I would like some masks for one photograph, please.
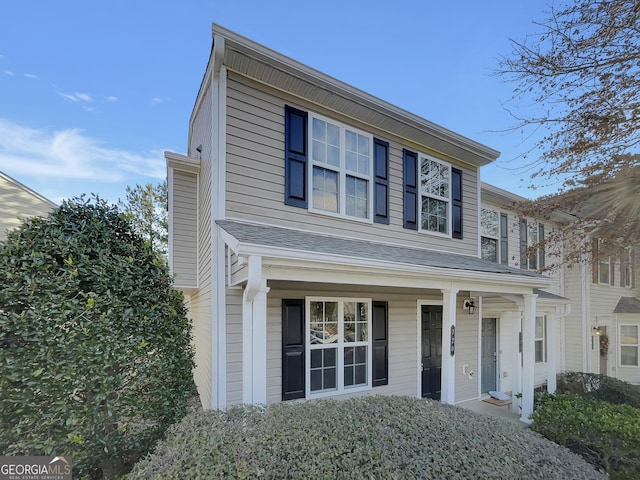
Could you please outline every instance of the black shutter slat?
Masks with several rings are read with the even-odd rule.
[[[307,131],[308,113],[289,106],[285,106],[285,204],[303,208],[307,208],[307,158],[308,154]]]
[[[301,398],[305,398],[305,337],[304,300],[300,299],[282,299],[282,401]]]
[[[508,264],[508,218],[507,214],[502,213],[500,216],[500,260],[501,264],[509,265]]]
[[[527,251],[528,247],[527,234],[527,223],[525,219],[520,219],[519,230],[520,228],[520,269],[528,269]]]
[[[388,384],[388,306],[387,302],[381,301],[374,301],[372,304],[372,355],[373,363],[372,367],[373,373],[373,387],[380,386]]]
[[[389,143],[378,139],[374,138],[374,222],[378,223],[389,224]]]
[[[404,228],[418,230],[417,212],[418,198],[417,191],[417,164],[418,160],[417,153],[404,149],[403,154],[404,180],[404,194],[403,196],[404,210],[403,224]]]
[[[462,226],[463,218],[462,187],[462,171],[452,167],[452,186],[452,237],[456,239],[463,239],[463,224]]]

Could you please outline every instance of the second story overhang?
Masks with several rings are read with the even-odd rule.
[[[493,161],[499,156],[499,152],[409,112],[250,40],[217,24],[213,24],[213,47],[205,80],[218,76],[222,67],[268,86],[332,110],[357,121],[388,132],[406,140],[407,144],[422,145],[475,167],[480,167]],[[199,95],[194,111],[198,111],[198,103],[202,100]]]

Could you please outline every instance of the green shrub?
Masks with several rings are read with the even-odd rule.
[[[324,478],[353,479],[443,479],[504,479],[508,478],[583,479],[607,478],[577,456],[518,424],[470,412],[461,408],[409,397],[373,396],[340,401],[330,400],[272,404],[265,407],[240,406],[224,411],[203,411],[191,413],[170,430],[153,454],[137,464],[129,475],[128,479],[265,478],[309,479]]]
[[[617,405],[598,400],[593,400],[570,394],[562,394],[552,395],[548,394],[540,398],[539,408],[532,414],[533,429],[549,439],[581,455],[590,463],[605,470],[614,478],[625,479],[640,478],[640,409],[625,405]]]
[[[557,376],[557,393],[569,393],[579,395],[585,398],[595,399],[605,401],[616,404],[626,404],[636,408],[640,408],[640,386],[629,383],[609,376],[591,373],[573,372],[565,372]]]
[[[34,218],[8,234],[7,241],[0,243],[0,398],[0,451],[5,455],[73,455],[74,476],[112,476],[124,470],[153,447],[169,425],[179,420],[186,412],[186,398],[193,393],[191,333],[181,295],[172,290],[167,266],[140,237],[132,233],[131,225],[117,209],[96,198],[94,203],[83,198],[66,201],[46,218]]]

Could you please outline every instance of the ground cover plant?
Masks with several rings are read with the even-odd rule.
[[[108,478],[121,472],[150,450],[169,425],[179,420],[186,412],[186,398],[193,394],[191,333],[181,295],[172,289],[168,266],[132,228],[128,219],[115,208],[96,198],[66,201],[46,218],[34,218],[8,234],[6,241],[0,243],[0,449],[3,455],[72,455],[74,477]]]
[[[507,478],[582,479],[607,478],[578,456],[520,425],[431,401],[395,396],[371,396],[340,401],[332,400],[272,404],[266,407],[237,406],[225,411],[194,411],[172,428],[153,454],[136,464],[128,479],[241,478],[277,478],[298,479],[321,478],[354,479],[503,479]]]
[[[533,429],[549,439],[579,454],[593,465],[606,471],[611,478],[623,480],[640,479],[640,410],[629,405],[611,403],[600,400],[586,398],[575,394],[542,394],[537,399],[537,407],[532,415]]]

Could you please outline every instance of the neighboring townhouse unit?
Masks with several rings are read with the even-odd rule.
[[[169,258],[177,289],[184,290],[194,324],[197,368],[194,375],[204,407],[220,408],[239,403],[259,403],[372,394],[399,394],[436,399],[449,404],[480,398],[493,389],[523,394],[513,407],[526,421],[533,408],[533,386],[548,380],[553,388],[564,304],[556,279],[536,273],[534,262],[520,269],[516,233],[510,230],[506,251],[519,262],[482,260],[480,221],[480,168],[496,159],[498,152],[430,122],[214,24],[212,54],[190,120],[187,156],[167,152],[169,199]]]
[[[482,182],[481,193],[480,230],[481,259],[532,271],[539,271],[549,267],[545,273],[551,285],[544,290],[537,290],[537,309],[535,323],[534,382],[536,386],[546,384],[549,391],[555,391],[555,374],[565,370],[564,348],[567,341],[565,329],[566,316],[571,312],[571,299],[564,297],[564,271],[561,265],[556,265],[563,256],[563,244],[552,240],[558,235],[547,236],[552,233],[560,233],[573,218],[558,212],[545,221],[522,217],[516,206],[526,198]],[[484,317],[498,317],[500,338],[508,338],[506,332],[520,328],[521,319],[518,311],[509,311],[501,298],[490,306],[485,302]],[[502,354],[510,348],[508,341],[500,345],[498,361],[503,365],[508,365],[508,361],[512,356]],[[504,386],[507,382],[508,370],[500,369]]]
[[[636,283],[635,255],[633,247],[627,248],[619,258],[610,257],[598,258],[598,239],[589,238],[585,241],[591,244],[592,256],[584,263],[565,268],[566,293],[572,300],[572,309],[566,320],[567,335],[579,341],[566,343],[566,369],[571,370],[605,374],[636,384],[640,384],[640,291]]]
[[[5,240],[7,231],[19,226],[23,220],[33,216],[46,216],[51,210],[55,209],[57,205],[4,173],[0,172],[0,241]]]

